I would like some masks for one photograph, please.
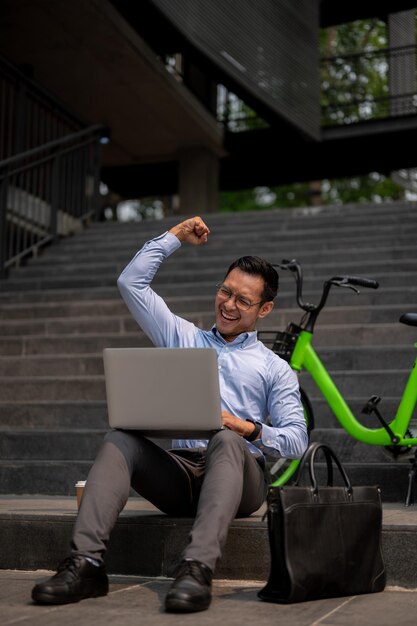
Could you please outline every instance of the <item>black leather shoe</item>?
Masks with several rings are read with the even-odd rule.
[[[180,565],[177,572],[176,577],[165,599],[165,609],[169,612],[192,612],[205,610],[209,607],[211,600],[211,590],[212,572],[207,566],[198,561],[190,559],[185,559]]]
[[[106,574],[104,565],[96,566],[89,562],[83,556],[75,555],[64,560],[59,566],[56,574],[45,582],[36,585],[32,591],[32,598],[36,603],[43,604],[64,604],[77,602],[83,599],[88,598],[103,596],[108,593],[108,579]]]

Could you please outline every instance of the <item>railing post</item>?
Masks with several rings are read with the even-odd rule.
[[[23,82],[19,80],[16,92],[16,99],[17,103],[15,113],[16,124],[13,150],[13,154],[18,154],[23,152],[28,149],[25,135],[26,131],[27,116],[26,112],[27,106],[27,97],[26,86]]]
[[[409,46],[415,46],[415,9],[392,13],[388,15],[388,26],[389,48],[394,49],[389,56],[389,78],[390,116],[405,115],[415,113],[415,105],[413,96],[416,91],[416,61],[414,51],[411,52]],[[401,50],[396,50],[396,48],[404,48]]]
[[[94,188],[92,202],[93,206],[92,207],[95,220],[100,221],[99,206],[99,200],[100,196],[99,192],[100,182],[101,160],[101,152],[100,150],[101,146],[98,138],[93,145],[93,168]]]
[[[52,235],[54,240],[56,240],[58,236],[58,220],[60,181],[60,155],[56,154],[53,160],[52,167],[51,194],[51,205],[50,228],[51,235]]]
[[[7,193],[8,181],[6,171],[4,171],[3,175],[0,179],[0,279],[4,279],[6,276],[6,255],[7,243],[6,239],[7,235],[7,223],[6,219],[7,215]]]

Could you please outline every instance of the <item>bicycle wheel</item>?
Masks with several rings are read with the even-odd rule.
[[[293,477],[297,470],[300,463],[300,459],[289,460],[289,459],[280,458],[271,466],[270,471],[272,481],[271,486],[281,486],[285,484]],[[311,431],[314,427],[314,415],[311,402],[306,392],[300,386],[300,393],[309,440]]]

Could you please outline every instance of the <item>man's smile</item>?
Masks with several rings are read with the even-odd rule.
[[[223,309],[220,310],[220,311],[222,318],[226,320],[227,321],[237,321],[239,318],[239,316],[236,316],[231,314],[227,312]]]

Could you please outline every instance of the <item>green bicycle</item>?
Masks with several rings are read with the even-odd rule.
[[[287,360],[293,369],[298,372],[306,370],[311,376],[341,425],[350,436],[369,445],[383,446],[396,456],[410,451],[413,446],[417,446],[417,438],[413,437],[409,427],[413,412],[417,402],[417,358],[410,373],[394,418],[390,421],[385,420],[378,409],[379,396],[372,396],[361,411],[365,414],[375,414],[380,424],[378,428],[366,428],[353,414],[312,345],[314,328],[320,313],[325,306],[331,287],[348,288],[359,293],[358,287],[377,289],[378,282],[369,278],[353,276],[335,276],[324,282],[321,298],[317,305],[306,302],[302,298],[303,280],[302,268],[296,259],[290,261],[284,260],[274,267],[291,272],[295,279],[297,288],[296,296],[298,305],[304,312],[302,319],[299,324],[290,323],[284,332],[261,330],[258,334],[259,338],[278,355]],[[293,476],[299,466],[300,460],[293,460],[286,466],[277,462],[272,470],[274,478],[273,486],[282,486]],[[312,405],[305,391],[301,388],[301,395],[308,431],[314,428],[314,417]],[[409,482],[405,505],[410,506],[414,481],[417,475],[417,451],[409,476]],[[401,323],[417,327],[417,313],[405,313],[399,318]]]

